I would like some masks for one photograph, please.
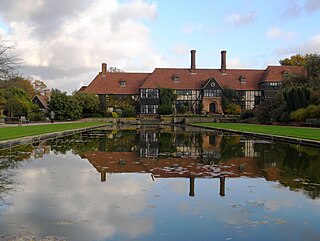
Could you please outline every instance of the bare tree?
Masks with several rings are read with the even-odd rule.
[[[9,53],[13,48],[13,46],[8,45],[6,42],[6,41],[0,39],[0,80],[5,80],[12,76],[14,72],[21,63],[21,60],[14,56]]]

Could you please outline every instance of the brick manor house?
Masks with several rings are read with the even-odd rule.
[[[200,69],[196,68],[196,51],[191,49],[191,68],[157,68],[151,73],[107,72],[107,64],[102,62],[102,70],[92,81],[88,86],[84,86],[79,90],[86,93],[92,93],[98,95],[101,102],[106,102],[108,96],[112,96],[116,98],[122,99],[126,97],[138,101],[138,114],[156,114],[160,103],[160,88],[173,89],[177,97],[174,108],[175,112],[177,113],[181,105],[187,106],[189,111],[196,114],[206,113],[215,114],[223,114],[222,105],[222,89],[227,87],[235,90],[241,98],[240,105],[242,110],[251,109],[260,103],[261,98],[267,98],[272,91],[279,88],[284,77],[289,74],[302,75],[306,74],[302,66],[269,66],[265,69],[227,69],[226,60],[226,50],[221,51],[221,69]],[[103,103],[102,106],[107,106]]]

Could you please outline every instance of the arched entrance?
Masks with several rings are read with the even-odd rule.
[[[210,103],[209,108],[209,112],[212,113],[216,113],[216,104],[214,103]]]

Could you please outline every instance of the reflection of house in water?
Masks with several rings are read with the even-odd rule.
[[[258,177],[262,175],[260,168],[259,168],[256,160],[252,158],[235,158],[221,164],[209,165],[200,158],[194,158],[186,157],[178,158],[174,157],[157,159],[149,158],[140,158],[136,152],[95,152],[83,154],[83,157],[87,158],[101,175],[101,181],[106,181],[106,177],[107,173],[150,173],[152,179],[161,178],[190,178],[190,196],[194,196],[194,183],[196,178],[206,178],[204,179],[220,178],[221,183],[223,183],[220,188],[220,192],[224,197],[224,178],[231,178],[243,176]]]
[[[238,174],[233,172],[232,167],[215,165],[207,165],[202,162],[200,158],[195,159],[187,157],[185,158],[174,158],[176,157],[159,159],[139,158],[137,153],[133,152],[95,152],[83,154],[83,157],[88,159],[91,163],[101,175],[101,181],[106,181],[106,177],[107,173],[150,173],[153,180],[157,178],[190,178],[190,196],[194,196],[194,183],[196,178],[202,178],[235,177],[239,176]],[[224,191],[219,191],[224,194]]]
[[[246,140],[241,140],[241,143],[244,143],[243,149],[244,151],[244,156],[246,157],[250,157],[255,158],[260,156],[258,152],[254,149],[254,144],[258,142],[256,140],[248,139],[244,139]]]
[[[184,132],[164,133],[160,134],[152,130],[144,130],[140,132],[140,138],[139,147],[140,151],[139,156],[142,158],[156,158],[159,156],[166,156],[169,154],[174,157],[190,157],[194,158],[201,157],[208,161],[221,158],[221,144],[222,136],[217,135],[213,135],[209,133]]]
[[[159,133],[152,131],[147,131],[145,130],[140,132],[140,138],[139,145],[140,157],[149,158],[149,157],[156,158],[158,157],[159,153],[159,142],[158,137]]]
[[[103,149],[93,152],[83,153],[82,157],[87,158],[101,175],[101,181],[106,181],[107,177],[107,173],[150,173],[153,180],[157,178],[190,178],[190,196],[194,196],[194,189],[195,179],[200,178],[206,179],[217,178],[221,178],[221,184],[220,193],[224,196],[224,178],[231,178],[243,176],[252,177],[261,177],[265,176],[274,180],[278,179],[276,170],[267,168],[261,169],[259,159],[260,153],[255,146],[256,141],[243,139],[233,136],[227,136],[210,132],[192,132],[184,131],[169,133],[160,133],[158,130],[145,128],[138,133],[138,149],[134,148],[123,149],[116,146],[108,152]]]

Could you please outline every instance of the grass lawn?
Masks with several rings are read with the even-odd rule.
[[[293,137],[301,139],[307,139],[316,140],[320,141],[320,128],[295,127],[287,126],[282,126],[260,125],[248,124],[232,123],[199,123],[198,126],[202,126],[216,128],[226,129],[238,131],[243,131],[247,132],[267,134],[280,136],[284,136]]]
[[[25,126],[5,127],[0,127],[0,141],[14,139],[23,137],[39,135],[43,134],[63,131],[81,128],[90,127],[101,125],[104,123],[100,122],[74,122],[72,123],[55,124],[35,125],[30,126],[26,125]]]

